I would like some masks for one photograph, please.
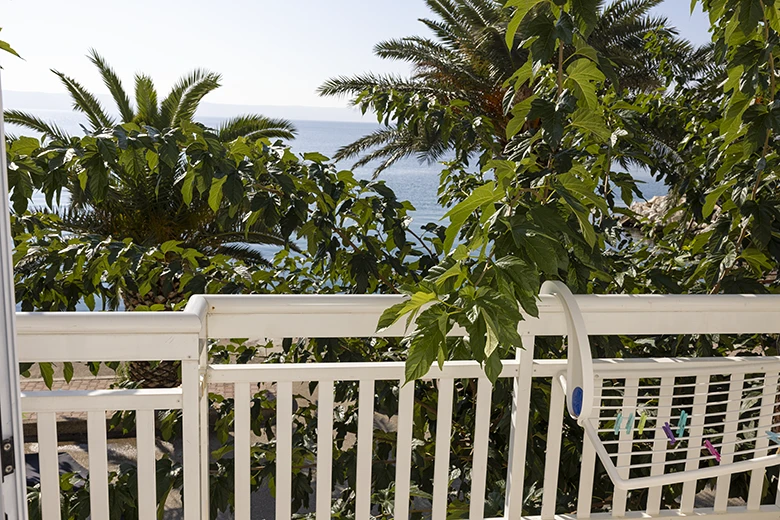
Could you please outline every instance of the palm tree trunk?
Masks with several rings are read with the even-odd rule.
[[[144,361],[128,362],[127,373],[129,379],[137,384],[142,388],[170,388],[181,385],[180,361],[162,360],[164,361]],[[165,279],[160,279],[147,294],[129,293],[122,293],[126,311],[133,311],[140,306],[165,305],[165,311],[173,310],[174,306],[185,299],[184,294],[179,291],[179,281],[175,280],[170,284]]]

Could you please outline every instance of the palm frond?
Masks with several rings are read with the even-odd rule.
[[[68,142],[71,136],[55,123],[51,122],[47,122],[32,114],[16,110],[6,110],[4,113],[4,122],[16,125],[38,132],[50,138]]]
[[[297,131],[295,127],[290,121],[283,119],[268,118],[260,115],[242,115],[227,120],[220,124],[217,131],[220,140],[224,142],[231,141],[239,137],[254,138],[270,138],[293,139]]]
[[[352,158],[364,153],[378,146],[384,145],[394,140],[398,133],[397,129],[393,127],[382,128],[362,137],[355,141],[338,149],[334,157],[334,161],[339,161]]]
[[[141,74],[136,74],[135,79],[135,93],[137,109],[137,114],[134,118],[135,122],[143,123],[154,126],[159,126],[159,110],[156,90],[152,79],[148,76]]]
[[[273,268],[273,263],[265,258],[256,246],[248,243],[231,243],[215,247],[210,251],[215,254],[222,254],[245,262],[249,264],[260,266],[267,268]]]
[[[203,97],[220,86],[221,75],[214,73],[208,73],[207,75],[190,86],[184,93],[172,118],[173,127],[183,121],[191,121]]]
[[[172,126],[174,118],[179,109],[179,106],[184,95],[193,85],[205,79],[212,73],[204,69],[195,69],[190,72],[179,79],[161,104],[161,119],[162,127],[168,127]]]
[[[107,114],[96,97],[75,80],[58,71],[52,69],[52,72],[59,77],[61,81],[68,91],[73,101],[73,108],[86,114],[92,126],[92,130],[96,131],[102,128],[113,127],[115,123],[114,119]]]
[[[410,80],[394,75],[377,75],[370,73],[350,77],[346,76],[341,76],[329,79],[317,89],[319,94],[325,96],[337,96],[356,95],[367,89],[395,90],[401,92],[410,92],[426,94],[435,94],[438,90],[420,81]]]
[[[120,79],[104,58],[93,48],[89,50],[88,56],[90,60],[98,69],[106,86],[111,94],[117,106],[122,121],[126,123],[133,121],[135,115],[128,96],[124,88]]]

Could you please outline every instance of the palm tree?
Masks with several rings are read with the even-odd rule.
[[[367,107],[367,100],[397,94],[406,95],[411,99],[432,99],[445,106],[456,100],[467,101],[464,117],[490,124],[486,131],[499,152],[506,145],[505,130],[511,114],[507,115],[506,104],[521,100],[528,94],[508,95],[505,83],[527,59],[527,52],[520,44],[528,35],[524,22],[515,36],[515,44],[508,48],[505,39],[506,27],[514,12],[496,0],[424,0],[437,18],[419,20],[434,34],[433,38],[414,36],[380,42],[373,51],[379,58],[409,62],[413,68],[410,78],[369,73],[329,79],[318,89],[322,96],[349,96],[353,104]],[[658,58],[645,49],[646,37],[652,33],[665,38],[669,56],[664,56],[678,72],[683,73],[696,65],[689,59],[693,50],[688,42],[677,37],[677,32],[664,17],[650,16],[649,11],[664,0],[615,0],[608,5],[598,1],[598,20],[586,40],[599,53],[601,62],[613,68],[620,86],[633,90],[652,90],[664,84],[658,70]],[[402,158],[413,155],[433,162],[463,143],[456,142],[461,136],[433,130],[428,126],[402,119],[341,148],[335,156],[336,161],[363,155],[354,166],[361,166],[375,160],[382,160],[377,173]],[[467,147],[465,156],[483,146],[484,142]]]
[[[134,105],[116,73],[94,49],[88,56],[98,70],[116,105],[117,116],[109,114],[95,95],[74,79],[58,71],[54,71],[70,94],[74,109],[86,115],[89,140],[69,135],[55,123],[46,122],[32,114],[12,110],[5,113],[5,121],[42,133],[48,142],[47,148],[72,148],[75,163],[61,167],[70,201],[69,207],[57,209],[59,219],[45,220],[60,233],[109,246],[128,239],[139,256],[172,240],[209,256],[222,254],[262,268],[270,265],[258,250],[259,245],[282,245],[286,243],[277,226],[268,227],[262,222],[247,224],[239,220],[229,202],[224,201],[215,212],[204,194],[186,200],[181,187],[188,167],[182,159],[186,145],[181,128],[186,127],[217,143],[209,146],[213,162],[224,159],[231,142],[239,138],[254,140],[261,138],[294,138],[295,128],[289,121],[253,114],[234,117],[212,130],[192,121],[198,106],[205,96],[220,86],[220,75],[198,68],[180,79],[160,102],[152,78],[142,74],[135,75]],[[127,311],[141,305],[162,304],[169,310],[185,298],[185,290],[180,285],[181,273],[168,268],[149,289],[130,289],[121,293]],[[133,362],[127,367],[130,378],[147,386],[175,386],[179,383],[177,362],[159,363]],[[214,167],[221,173],[258,177],[249,160],[237,165],[225,159]],[[87,172],[89,178],[107,178],[108,186],[98,191],[78,177],[80,171]],[[90,155],[88,143],[96,139],[104,145],[101,153]],[[33,258],[21,269],[35,269],[37,265]],[[141,143],[144,139],[157,145],[150,148]],[[135,272],[126,274],[132,287]],[[133,127],[118,126],[130,123]]]
[[[220,86],[221,75],[202,69],[196,69],[180,78],[165,98],[158,102],[158,93],[151,78],[143,74],[136,74],[134,88],[135,106],[131,101],[119,77],[103,57],[94,49],[90,49],[88,57],[98,70],[115,103],[118,119],[106,111],[96,96],[76,80],[57,70],[52,70],[66,88],[73,102],[73,109],[86,115],[88,123],[86,130],[90,133],[95,133],[122,123],[133,123],[150,126],[160,130],[177,127],[183,122],[192,120],[200,103],[205,96]],[[271,118],[256,114],[247,114],[228,119],[216,129],[220,140],[230,141],[238,137],[293,139],[296,131],[294,125],[287,120]],[[9,110],[4,113],[6,122],[36,131],[49,138],[68,142],[70,136],[55,123],[47,122],[32,114],[15,110]]]

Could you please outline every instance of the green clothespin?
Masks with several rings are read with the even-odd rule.
[[[638,426],[638,431],[641,436],[643,433],[647,418],[647,413],[643,410],[640,417],[640,420]]]

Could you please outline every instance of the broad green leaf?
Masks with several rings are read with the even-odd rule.
[[[485,358],[488,358],[498,348],[499,342],[495,327],[489,314],[482,310],[482,317],[485,321],[486,329],[486,338],[484,354]]]
[[[444,215],[443,219],[449,218],[450,224],[446,231],[444,250],[449,252],[461,228],[469,216],[473,214],[476,210],[487,204],[492,204],[501,198],[503,194],[497,190],[494,181],[489,182],[473,190],[471,194],[461,202],[452,208]]]
[[[605,142],[609,140],[612,136],[612,132],[607,128],[601,115],[595,110],[591,110],[586,108],[583,108],[576,111],[572,116],[572,120],[570,126],[578,129],[584,133],[597,137],[600,141]]]
[[[170,240],[161,244],[160,249],[162,253],[167,254],[168,252],[180,250],[179,245],[181,242],[177,240]]]
[[[504,7],[507,8],[514,7],[515,9],[511,19],[507,26],[505,40],[508,48],[513,49],[514,47],[514,39],[518,28],[529,12],[531,10],[537,5],[544,2],[548,2],[550,0],[509,0]]]
[[[52,389],[53,383],[53,378],[54,370],[53,366],[51,362],[42,362],[38,364],[42,378],[44,382],[48,389]]]
[[[566,72],[568,77],[565,84],[574,92],[578,99],[583,100],[589,108],[594,109],[598,107],[598,100],[596,94],[597,84],[602,83],[606,78],[595,63],[585,58],[576,61],[567,67]]]
[[[21,57],[17,52],[17,51],[12,48],[8,43],[2,40],[0,40],[0,50],[2,50],[11,54],[17,57]]]
[[[195,180],[195,173],[190,171],[185,176],[183,180],[181,189],[182,193],[183,200],[186,205],[190,205],[192,203],[194,186]]]
[[[222,189],[227,179],[227,176],[219,178],[213,178],[212,181],[208,199],[209,206],[215,213],[219,208],[223,198],[223,193]]]
[[[436,299],[436,294],[432,292],[418,291],[411,295],[409,299],[390,307],[383,312],[379,320],[377,327],[377,332],[384,331],[395,323],[405,314],[418,311],[424,305]]]
[[[759,274],[764,270],[771,270],[774,266],[763,252],[755,248],[748,248],[743,251],[740,256],[742,258],[749,263],[756,273]]]
[[[708,218],[713,213],[715,205],[720,197],[735,184],[737,179],[733,179],[728,182],[716,188],[706,195],[702,210],[702,214],[704,218]]]
[[[74,367],[72,362],[63,362],[63,376],[66,382],[70,383],[74,375]]]
[[[504,87],[514,84],[515,90],[519,90],[524,84],[534,77],[533,65],[531,61],[527,60],[509,79],[504,82]]]
[[[441,287],[449,278],[457,277],[456,285],[458,285],[462,279],[466,277],[462,266],[460,263],[456,263],[435,279],[435,283],[437,287]]]
[[[538,96],[534,94],[523,100],[512,108],[512,118],[509,122],[506,130],[507,138],[510,139],[513,137],[522,129],[526,122],[526,117],[531,109],[531,106],[533,102]]]
[[[39,140],[31,137],[21,136],[11,143],[10,149],[13,153],[22,156],[31,156],[34,152],[40,148],[40,144]]]
[[[303,159],[317,163],[327,163],[330,159],[326,156],[320,153],[314,152],[303,153]]]
[[[583,200],[588,202],[599,209],[605,215],[609,214],[609,208],[604,198],[595,193],[595,183],[589,184],[570,173],[558,175],[558,179],[567,190],[579,196]],[[580,167],[584,169],[581,165]]]
[[[159,162],[159,158],[158,154],[151,150],[148,150],[145,155],[146,160],[149,167],[149,169],[153,171],[157,169]]]

